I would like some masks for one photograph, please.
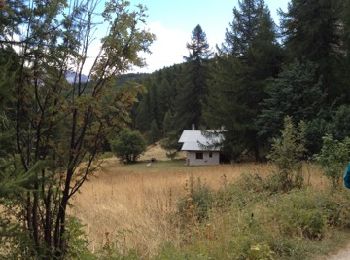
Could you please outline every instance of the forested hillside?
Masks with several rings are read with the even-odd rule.
[[[153,73],[142,82],[146,90],[140,97],[134,112],[133,126],[145,134],[150,144],[163,138],[163,146],[169,149],[177,149],[177,140],[183,129],[191,129],[193,124],[197,129],[218,129],[224,126],[226,131],[225,153],[230,158],[237,161],[244,152],[257,160],[264,159],[272,139],[279,135],[285,116],[291,116],[295,122],[304,121],[306,125],[307,147],[309,156],[318,152],[322,144],[322,137],[328,133],[340,140],[350,134],[350,89],[348,85],[350,64],[349,53],[350,6],[349,1],[322,1],[316,0],[308,1],[294,0],[290,2],[286,12],[279,11],[280,25],[274,22],[267,7],[262,0],[243,0],[233,11],[232,21],[228,22],[225,40],[220,46],[208,46],[205,29],[197,25],[187,43],[188,57],[184,57],[184,63],[165,68]]]

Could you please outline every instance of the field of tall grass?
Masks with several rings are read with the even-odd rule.
[[[88,236],[90,250],[97,251],[108,243],[113,243],[114,248],[123,253],[131,249],[136,251],[140,257],[147,258],[158,254],[167,242],[176,247],[182,247],[185,240],[183,227],[179,223],[177,215],[180,200],[186,197],[193,182],[198,183],[214,192],[220,191],[226,186],[235,182],[245,174],[252,174],[263,179],[275,170],[273,166],[266,164],[247,164],[225,165],[209,167],[185,167],[183,161],[160,161],[152,164],[151,166],[147,163],[140,163],[128,166],[121,165],[116,158],[105,159],[100,169],[89,180],[74,199],[69,214],[76,217],[85,225],[85,230]],[[306,185],[316,190],[328,189],[328,183],[318,167],[310,165],[304,165],[304,178]],[[215,228],[225,228],[225,222],[231,228],[232,223],[221,214],[216,214],[212,218]],[[209,222],[207,228],[203,231],[209,239],[214,229]],[[190,229],[188,233],[195,234],[196,230]]]
[[[217,190],[226,182],[232,182],[244,172],[259,172],[266,175],[270,170],[268,166],[250,164],[229,166],[187,168],[183,161],[169,162],[158,162],[149,167],[144,163],[128,166],[120,165],[117,159],[108,159],[83,188],[73,201],[70,213],[80,219],[86,228],[92,250],[100,247],[105,243],[106,239],[117,240],[122,248],[136,248],[146,254],[153,254],[164,241],[173,240],[177,232],[170,223],[169,215],[176,210],[176,204],[179,198],[185,195],[185,184],[191,176],[198,177],[212,189]]]

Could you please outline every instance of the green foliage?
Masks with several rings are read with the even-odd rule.
[[[297,61],[295,61],[284,68],[277,78],[272,80],[269,84],[266,91],[267,96],[262,103],[262,111],[258,123],[260,127],[259,134],[260,136],[265,137],[265,139],[274,137],[278,135],[278,131],[282,129],[283,121],[286,116],[291,116],[296,122],[303,121],[309,121],[315,118],[320,110],[324,99],[322,92],[320,79],[319,81],[316,71],[316,65],[310,62],[301,63]]]
[[[160,137],[161,133],[159,129],[156,121],[154,119],[151,124],[151,127],[149,132],[149,136],[148,140],[150,144],[152,144],[158,141]]]
[[[346,108],[350,95],[350,91],[348,87],[350,62],[349,55],[349,14],[350,6],[349,1],[310,0],[306,3],[301,0],[292,0],[286,13],[280,12],[282,20],[282,45],[277,39],[278,32],[267,7],[262,0],[241,0],[233,10],[233,18],[226,31],[225,41],[218,50],[215,58],[207,59],[205,34],[200,26],[196,26],[192,34],[192,39],[188,46],[190,52],[186,59],[186,63],[163,69],[152,74],[145,83],[149,92],[142,96],[137,111],[136,127],[144,133],[149,133],[152,121],[156,120],[159,130],[163,133],[162,137],[167,138],[168,126],[161,123],[170,118],[165,114],[170,111],[174,123],[171,129],[179,135],[183,129],[190,129],[194,122],[196,128],[218,129],[222,126],[226,127],[224,152],[227,158],[238,161],[244,158],[264,159],[272,138],[277,136],[282,127],[284,117],[288,115],[293,117],[296,122],[303,120],[307,124],[305,145],[309,156],[319,152],[324,134],[330,132],[338,139],[344,138],[348,132],[348,112]],[[202,54],[202,64],[196,62]],[[281,73],[281,63],[285,65]]]
[[[333,134],[334,138],[338,140],[342,140],[346,138],[346,137],[350,137],[350,106],[348,105],[340,105],[336,110],[331,120],[331,124],[329,128],[329,131]]]
[[[285,40],[288,49],[295,57],[300,58],[304,57],[310,60],[315,61],[326,60],[330,55],[335,54],[335,48],[331,46],[334,44],[339,44],[339,36],[335,29],[337,21],[339,18],[341,7],[340,1],[335,0],[331,2],[323,0],[312,0],[305,3],[300,0],[292,0],[286,13],[279,13],[282,17],[282,27],[287,37]],[[316,13],[322,13],[323,17],[322,18],[316,15]]]
[[[174,131],[167,133],[167,137],[161,140],[160,143],[161,147],[166,150],[166,156],[172,160],[176,157],[177,153],[180,148],[180,144],[178,142],[178,134]]]
[[[165,244],[156,259],[171,259],[176,258],[199,259],[313,259],[313,254],[325,253],[334,249],[329,236],[334,236],[335,232],[339,232],[339,228],[345,228],[349,225],[350,209],[350,193],[339,190],[331,195],[328,190],[324,191],[309,189],[296,189],[287,193],[272,194],[260,184],[267,181],[257,174],[246,174],[236,182],[231,184],[224,182],[224,186],[217,192],[212,192],[213,196],[212,206],[209,215],[199,223],[190,218],[182,219],[182,221],[187,221],[186,230],[192,235],[185,245]]]
[[[163,121],[163,133],[166,134],[174,130],[174,118],[172,114],[171,115],[171,111],[168,110],[165,114]]]
[[[327,113],[321,112],[318,117],[310,121],[306,122],[305,137],[305,146],[307,150],[307,155],[311,157],[315,154],[319,153],[322,147],[322,139],[325,135],[331,131],[330,129],[332,128],[333,122],[329,120],[328,111]]]
[[[327,191],[318,191],[318,192],[310,190],[299,191],[295,190],[290,194],[282,196],[274,207],[275,212],[274,213],[277,219],[278,224],[282,231],[288,235],[301,236],[308,239],[314,239],[319,240],[323,239],[327,228],[332,227],[341,227],[346,228],[349,224],[348,218],[350,213],[349,203],[348,199],[349,195],[345,192],[342,191],[337,193],[331,194]]]
[[[183,223],[192,223],[192,221],[197,221],[201,222],[208,218],[210,209],[212,205],[213,200],[211,192],[207,186],[201,182],[199,177],[195,183],[193,176],[192,175],[186,183],[185,189],[187,193],[185,197],[181,198],[178,203],[178,213],[181,218]]]
[[[30,258],[62,259],[68,251],[66,240],[66,211],[70,200],[79,190],[98,163],[98,155],[103,151],[106,138],[112,132],[118,132],[130,122],[129,113],[139,93],[139,87],[113,89],[117,77],[134,66],[144,66],[144,60],[139,54],[147,51],[155,36],[143,27],[147,17],[145,8],[141,5],[129,9],[130,2],[124,0],[99,2],[95,0],[77,1],[73,2],[64,0],[40,1],[6,1],[6,7],[0,11],[0,105],[1,109],[0,136],[0,156],[10,161],[12,165],[7,165],[5,174],[1,173],[1,197],[9,197],[4,205],[5,209],[12,214],[11,219],[13,223],[21,226],[24,239],[14,242],[21,257]],[[97,26],[104,26],[108,28],[102,37],[92,65],[88,67],[86,63]],[[73,81],[65,79],[70,74],[74,74]]]
[[[125,129],[120,132],[120,133],[116,139],[110,141],[111,143],[112,151],[125,163],[131,163],[136,162],[136,161],[141,154],[146,150],[146,144],[144,139],[140,132],[126,129]]]
[[[223,188],[218,191],[215,195],[215,206],[219,208],[224,211],[233,207],[240,210],[245,208],[245,207],[253,202],[264,201],[270,193],[267,185],[267,181],[261,177],[258,173],[245,173],[233,184],[224,184]],[[224,183],[226,183],[226,179],[224,177]]]
[[[323,139],[323,144],[322,148],[320,152],[316,157],[317,162],[320,164],[324,171],[325,176],[329,179],[334,189],[339,188],[339,182],[344,170],[346,166],[349,161],[350,155],[350,138],[345,138],[342,142],[335,139],[330,135],[326,135]]]
[[[83,230],[84,227],[77,218],[71,217],[67,219],[67,233],[65,234],[68,247],[67,252],[67,258],[72,259],[96,259],[90,251],[89,252],[88,245],[88,241],[86,233]]]
[[[282,200],[285,203],[279,203],[274,212],[276,218],[278,223],[279,228],[281,232],[288,236],[302,236],[303,238],[315,240],[320,240],[324,237],[325,233],[326,225],[326,218],[323,212],[318,208],[316,208],[308,203],[308,201],[303,201],[306,197],[300,197],[294,194],[288,197],[288,201]]]
[[[290,59],[309,60],[318,64],[318,74],[323,76],[322,85],[322,91],[328,95],[328,101],[332,101],[336,98],[340,96],[345,88],[346,84],[342,83],[343,76],[345,72],[342,63],[343,58],[341,49],[343,44],[341,40],[341,34],[338,28],[344,6],[344,1],[340,0],[329,1],[325,0],[312,0],[305,2],[301,0],[292,0],[286,13],[281,12],[282,22],[282,29],[285,36],[285,45]],[[320,12],[323,16],[319,16]]]
[[[278,170],[276,174],[279,181],[281,190],[287,191],[295,187],[301,187],[303,182],[302,171],[302,160],[306,151],[304,146],[305,126],[303,122],[300,122],[297,128],[293,125],[292,118],[287,116],[284,121],[284,128],[281,133],[282,134],[280,138],[275,138],[272,145],[271,151],[267,157],[277,166]]]
[[[173,118],[175,107],[175,101],[180,85],[179,83],[182,79],[182,70],[183,64],[179,64],[155,72],[144,79],[142,83],[146,87],[146,92],[139,96],[140,103],[136,106],[135,124],[136,128],[144,133],[149,132],[151,128],[151,124],[154,119],[156,121],[160,131],[164,134],[168,131],[164,129],[163,123],[167,112],[171,113]]]
[[[275,76],[279,71],[281,51],[276,40],[275,26],[268,10],[262,0],[244,0],[239,2],[239,8],[234,8],[233,13],[233,21],[227,30],[225,42],[220,51],[220,55],[215,61],[211,70],[209,82],[209,87],[208,105],[206,109],[206,121],[210,128],[219,128],[224,125],[227,131],[225,134],[225,149],[230,159],[238,159],[241,154],[245,151],[251,152],[255,156],[256,160],[260,160],[260,152],[262,145],[258,135],[257,119],[260,109],[260,104],[264,97],[264,89],[269,78]]]
[[[185,129],[190,129],[193,124],[198,130],[203,124],[202,116],[203,108],[204,104],[205,106],[207,94],[208,60],[211,55],[205,32],[204,32],[199,24],[193,29],[191,42],[187,44],[187,48],[189,51],[189,56],[185,57],[186,63],[184,67],[186,72],[183,75],[183,84],[176,97],[175,106],[175,110],[176,130],[180,132]]]

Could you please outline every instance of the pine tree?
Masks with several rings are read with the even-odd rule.
[[[288,116],[292,117],[297,122],[302,121],[306,122],[315,119],[318,115],[321,109],[324,98],[322,93],[321,82],[317,74],[317,65],[311,62],[303,63],[297,61],[285,67],[276,79],[272,80],[267,89],[267,96],[262,103],[262,111],[259,117],[259,134],[266,138],[273,138],[277,136],[282,128],[284,118]]]
[[[135,123],[136,129],[141,130],[139,131],[145,132],[150,129],[151,123],[152,122],[151,115],[151,107],[150,103],[151,103],[150,91],[146,89],[146,92],[140,97],[141,99],[136,109],[136,114]]]
[[[343,52],[342,48],[341,35],[342,28],[341,15],[344,5],[344,0],[310,0],[306,1],[302,0],[292,0],[288,7],[288,11],[284,13],[280,12],[282,19],[282,25],[284,40],[284,44],[287,50],[290,61],[296,58],[302,61],[307,60],[314,62],[318,65],[318,74],[323,77],[323,82],[322,86],[323,90],[328,96],[328,103],[332,103],[346,88],[342,79],[345,76],[340,76],[343,72],[342,60]]]
[[[157,124],[156,120],[153,120],[151,124],[151,126],[149,134],[149,142],[152,144],[158,141],[161,135],[161,133]]]
[[[162,124],[163,129],[163,133],[164,135],[173,130],[174,129],[174,125],[173,120],[174,120],[173,115],[172,115],[170,110],[168,110],[165,114],[163,121],[163,126]]]
[[[199,24],[193,29],[191,42],[187,44],[187,49],[190,51],[189,56],[184,57],[187,62],[183,76],[184,78],[183,86],[178,93],[176,104],[176,120],[179,130],[188,129],[194,124],[197,129],[202,123],[202,105],[206,102],[207,90],[207,60],[211,55],[207,41],[205,32],[204,32]]]
[[[253,43],[258,33],[258,29],[261,22],[261,17],[264,10],[264,2],[261,0],[239,0],[238,3],[238,8],[234,7],[233,10],[233,14],[234,18],[232,23],[229,24],[229,27],[226,31],[225,43],[222,44],[221,52],[228,54],[238,57],[242,56],[247,54]]]
[[[343,80],[346,83],[350,81],[350,0],[344,0],[344,6],[342,14],[342,22],[341,22],[344,26],[344,28],[342,36],[342,41],[344,45],[345,60],[343,68],[345,69],[341,71],[344,72],[340,76]],[[344,96],[344,101],[346,101],[350,100],[350,87],[346,87],[342,89],[342,92]]]
[[[239,2],[239,9],[233,8],[234,19],[227,30],[225,42],[220,50],[220,55],[214,63],[209,83],[210,87],[209,103],[206,110],[206,116],[208,124],[212,127],[219,127],[223,124],[228,131],[225,133],[226,142],[225,146],[230,157],[237,158],[243,150],[253,151],[257,160],[260,156],[259,152],[261,144],[258,134],[258,130],[256,122],[260,109],[260,103],[264,97],[264,90],[268,78],[274,76],[278,73],[281,61],[281,52],[276,39],[275,26],[270,16],[270,13],[262,0],[245,0]]]

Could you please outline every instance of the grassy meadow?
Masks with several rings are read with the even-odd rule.
[[[270,166],[249,164],[230,166],[204,167],[185,167],[183,161],[165,162],[156,162],[151,167],[147,167],[147,163],[141,163],[129,166],[120,165],[116,158],[105,159],[101,168],[82,188],[81,193],[74,198],[71,214],[79,218],[85,225],[90,242],[91,249],[101,247],[106,241],[106,233],[112,239],[117,239],[128,248],[136,248],[150,254],[154,253],[162,242],[173,238],[175,234],[168,220],[169,214],[175,211],[177,200],[185,194],[185,186],[191,176],[199,178],[214,190],[220,189],[225,181],[233,182],[244,172],[259,172],[266,175],[270,170]]]
[[[289,201],[286,194],[278,197],[256,192],[254,187],[249,187],[249,181],[242,181],[242,176],[250,174],[264,180],[275,168],[268,164],[241,164],[206,167],[186,167],[183,160],[166,161],[159,147],[154,146],[142,157],[145,161],[132,165],[123,165],[114,157],[105,159],[100,168],[82,188],[79,194],[73,199],[69,214],[78,218],[84,226],[89,242],[89,249],[94,253],[107,244],[113,244],[113,248],[123,255],[131,250],[135,250],[140,258],[150,258],[160,254],[166,259],[173,259],[186,257],[174,253],[175,248],[191,252],[205,252],[218,258],[235,258],[228,255],[223,255],[211,252],[216,250],[225,251],[225,247],[233,234],[244,233],[236,224],[246,218],[245,214],[251,211],[259,215],[259,221],[268,222],[276,216],[270,216],[270,211],[280,213],[290,208],[280,208],[277,199]],[[217,206],[208,215],[204,221],[193,221],[193,213],[189,219],[186,211],[191,211],[194,206],[187,207],[185,212],[186,220],[178,216],[179,201],[192,201],[187,195],[198,185],[221,196],[220,203],[225,200],[223,196],[228,196],[230,202],[225,207]],[[329,191],[328,182],[318,167],[310,165],[304,165],[304,182],[308,188],[302,196],[317,200],[315,192]],[[323,232],[324,227],[322,225],[322,244],[318,243],[324,250],[319,252],[323,254],[334,250],[334,242],[338,247],[344,244],[339,242],[346,237],[348,233]],[[321,240],[310,235],[312,239],[304,242],[302,231],[295,231],[299,243],[290,245],[291,248],[298,247]],[[279,231],[282,227],[264,223],[270,229],[264,233],[268,234],[272,230],[272,237],[275,229]],[[244,206],[237,208],[230,198],[236,198],[244,202]],[[222,196],[220,192],[227,187],[236,183],[238,188],[231,189]],[[306,254],[292,254],[290,259],[297,258],[303,259]],[[171,245],[171,253],[160,253],[166,249],[169,241]],[[150,165],[148,160],[156,157],[158,161]],[[264,248],[265,244],[256,243],[258,248]],[[268,206],[262,206],[267,201],[272,204]],[[296,201],[300,201],[296,193]],[[318,250],[317,246],[311,253]],[[239,214],[233,213],[238,210]]]

